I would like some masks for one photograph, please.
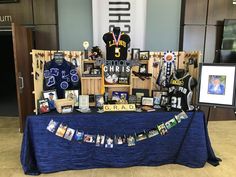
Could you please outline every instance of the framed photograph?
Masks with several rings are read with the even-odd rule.
[[[88,109],[89,107],[89,95],[79,95],[79,108],[82,109]]]
[[[41,114],[46,113],[50,111],[48,100],[49,99],[39,99],[38,102],[39,113]]]
[[[133,88],[132,91],[132,95],[136,95],[136,93],[143,93],[143,96],[148,97],[149,97],[149,89],[143,89]]]
[[[112,100],[118,101],[123,100],[128,100],[128,92],[114,91],[112,93]]]
[[[95,106],[98,108],[102,108],[104,104],[104,97],[101,93],[101,95],[95,95]]]
[[[57,97],[57,95],[56,90],[46,90],[48,91],[43,91],[43,95],[44,99],[48,99],[49,107],[51,109],[55,109],[55,100],[59,99]]]
[[[129,84],[129,78],[127,77],[122,77],[124,76],[118,78],[118,83],[121,84]]]
[[[207,64],[203,63],[205,64],[200,64],[199,86],[198,100],[198,104],[201,105],[205,105],[225,107],[230,107],[234,108],[236,107],[235,98],[235,90],[236,86],[235,79],[236,65],[234,64]]]
[[[91,74],[93,67],[94,69],[94,64],[92,63],[84,63],[83,72],[83,74]]]
[[[169,100],[170,98],[166,95],[162,95],[161,98],[160,102],[160,106],[163,107],[167,106],[168,102],[169,104]]]
[[[154,108],[160,108],[161,98],[162,95],[167,95],[167,92],[162,91],[152,90],[152,94],[154,106]]]
[[[131,55],[131,59],[134,60],[139,60],[140,56],[140,49],[136,48],[132,48]]]
[[[130,104],[136,104],[137,99],[136,95],[129,95],[128,102]]]
[[[65,94],[64,92],[65,96],[65,98],[69,99],[74,101],[74,106],[78,107],[79,105],[79,90],[65,90]]]
[[[61,106],[61,113],[72,113],[73,112],[73,108],[72,105],[64,105],[66,106]]]
[[[139,69],[139,73],[148,73],[148,64],[140,64]]]
[[[149,60],[149,51],[140,51],[140,60]]]
[[[153,106],[153,98],[151,97],[143,97],[142,96],[141,101],[142,106]]]
[[[132,95],[135,95],[136,97],[136,104],[139,105],[141,104],[141,98],[144,97],[149,97],[149,90],[147,89],[138,89],[134,88],[133,90],[132,88]]]

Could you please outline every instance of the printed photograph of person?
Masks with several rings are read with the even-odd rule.
[[[224,75],[209,75],[208,86],[208,94],[224,95],[225,95],[226,78],[226,76]]]
[[[45,113],[50,111],[49,106],[49,104],[47,100],[46,99],[44,100],[39,100],[39,112],[41,113]]]
[[[57,100],[57,97],[56,90],[51,90],[47,91],[44,91],[43,93],[43,97],[46,99],[48,99],[49,107],[51,110],[54,109],[55,109],[55,100]]]

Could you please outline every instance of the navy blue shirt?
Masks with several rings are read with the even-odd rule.
[[[77,71],[77,70],[73,64],[63,59],[63,60],[61,64],[58,64],[54,59],[44,64],[44,90],[51,90],[56,89],[58,98],[64,98],[64,90],[71,89],[79,89],[79,77]]]

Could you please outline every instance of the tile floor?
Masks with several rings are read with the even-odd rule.
[[[212,145],[218,157],[220,157],[223,161],[220,166],[214,167],[207,163],[204,168],[194,169],[183,166],[177,165],[165,165],[157,167],[136,167],[112,169],[100,169],[68,171],[48,174],[43,174],[39,176],[58,177],[125,177],[228,177],[232,177],[236,176],[236,121],[211,121],[208,126],[209,130],[209,134],[211,139]],[[20,177],[25,176],[21,167],[20,160],[19,160],[22,136],[18,131],[18,122],[17,118],[5,118],[1,117],[0,120],[0,177]]]

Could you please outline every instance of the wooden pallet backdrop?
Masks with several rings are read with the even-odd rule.
[[[130,79],[130,86],[126,87],[121,87],[111,86],[105,89],[104,86],[104,80],[103,75],[100,77],[82,77],[83,65],[84,62],[91,62],[88,60],[82,60],[83,52],[79,51],[60,51],[63,52],[66,60],[71,62],[71,59],[74,58],[77,60],[78,68],[78,73],[81,79],[81,95],[97,94],[105,93],[103,92],[107,90],[110,96],[113,91],[127,91],[132,95],[132,88],[149,89],[149,93],[151,97],[152,90],[158,90],[162,89],[156,84],[157,77],[159,73],[160,67],[163,63],[162,58],[164,56],[164,52],[150,52],[150,56],[149,60],[140,62],[148,64],[148,72],[152,74],[152,77],[143,81],[139,78],[131,74]],[[55,51],[41,50],[32,50],[32,62],[34,82],[34,92],[33,92],[35,99],[35,110],[34,110],[37,115],[38,111],[37,99],[42,98],[43,84],[43,72],[44,64],[52,59]],[[193,64],[188,66],[189,58],[194,58],[198,64],[201,62],[201,54],[199,51],[195,51],[187,52],[182,51],[180,52],[175,52],[176,58],[176,62],[177,68],[181,68],[186,69],[187,65],[189,70],[189,72],[194,78],[198,79],[198,75],[199,67],[195,68]],[[136,66],[131,69],[138,72],[138,67]],[[153,63],[158,63],[157,67],[153,67]],[[193,99],[195,101],[196,93]]]

